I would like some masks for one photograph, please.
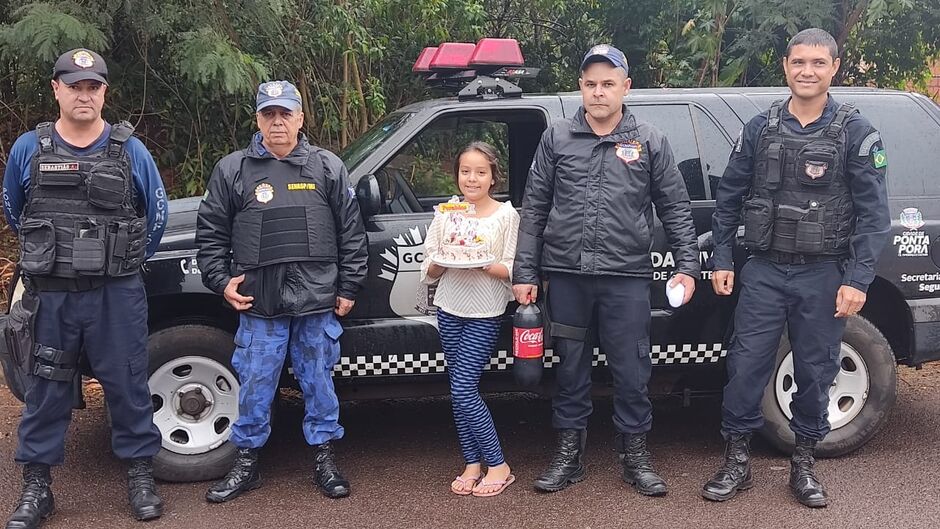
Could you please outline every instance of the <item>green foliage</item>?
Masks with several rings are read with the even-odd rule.
[[[108,39],[92,18],[87,17],[88,13],[72,2],[36,2],[24,6],[12,12],[15,23],[0,27],[0,56],[9,61],[22,61],[35,65],[54,61],[63,51],[81,46],[103,50],[108,47]]]
[[[662,5],[662,10],[652,23],[664,37],[650,50],[650,64],[658,71],[657,84],[676,86],[755,85],[784,83],[780,64],[789,38],[806,27],[821,27],[834,35],[842,51],[842,65],[837,81],[849,84],[874,84],[884,86],[900,86],[907,82],[923,79],[927,73],[931,60],[937,57],[940,41],[937,4],[909,0],[712,0],[677,0]]]
[[[909,0],[643,0],[624,2],[589,0],[53,0],[38,1],[0,0],[0,165],[17,135],[58,113],[48,83],[53,62],[60,52],[84,45],[105,55],[111,76],[105,115],[108,120],[130,119],[155,156],[172,196],[200,195],[216,161],[229,152],[245,146],[255,129],[254,94],[259,81],[282,78],[295,82],[304,99],[305,133],[312,142],[339,151],[393,109],[433,95],[409,69],[422,48],[446,41],[474,42],[484,36],[518,38],[529,65],[543,68],[539,78],[522,82],[527,91],[576,90],[579,62],[590,45],[611,41],[627,54],[635,87],[782,84],[780,61],[789,38],[803,27],[818,26],[831,31],[844,49],[838,83],[889,86],[925,86],[929,64],[940,55],[940,3]],[[420,162],[433,156],[417,153],[415,178],[439,192],[449,191],[449,169]],[[462,137],[440,149],[459,148]]]
[[[212,28],[205,27],[194,31],[184,33],[172,52],[178,61],[177,66],[184,79],[190,83],[210,89],[217,88],[224,94],[248,96],[253,93],[260,81],[268,77],[268,69],[263,62],[249,54],[244,53],[235,47],[232,42]]]

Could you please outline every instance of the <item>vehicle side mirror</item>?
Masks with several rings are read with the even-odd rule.
[[[356,197],[359,203],[360,210],[364,218],[368,218],[380,212],[382,204],[382,198],[378,182],[374,175],[369,174],[361,177],[356,186]]]

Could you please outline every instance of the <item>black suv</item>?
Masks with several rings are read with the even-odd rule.
[[[343,398],[403,397],[447,392],[445,365],[430,301],[433,291],[419,289],[419,266],[424,257],[422,243],[434,206],[456,193],[450,170],[455,153],[472,140],[483,139],[499,147],[509,178],[498,198],[520,206],[528,170],[542,131],[554,120],[571,117],[581,103],[580,93],[511,97],[444,98],[417,103],[393,112],[341,153],[357,191],[369,235],[369,275],[353,311],[345,318],[341,360],[333,373]],[[896,364],[915,366],[940,358],[940,185],[940,107],[920,94],[864,88],[834,88],[831,94],[840,101],[851,102],[881,131],[890,160],[888,174],[893,229],[861,315],[849,319],[842,347],[841,370],[830,391],[832,432],[819,447],[821,455],[838,456],[864,445],[883,424],[896,399]],[[158,253],[144,267],[150,305],[150,383],[157,424],[163,435],[163,449],[155,461],[158,477],[169,480],[204,480],[226,472],[234,449],[226,442],[237,413],[238,381],[230,365],[237,317],[220,298],[203,287],[195,257],[194,229],[199,197],[171,202],[169,224]],[[703,264],[712,252],[710,228],[716,190],[734,141],[746,120],[788,94],[783,88],[631,90],[627,100],[633,114],[661,129],[670,141],[690,195]],[[723,364],[736,298],[715,296],[706,270],[691,302],[677,310],[668,307],[663,284],[676,265],[659,224],[652,253],[655,276],[652,288],[653,392],[684,397],[719,392],[723,382]],[[766,438],[783,450],[794,441],[787,424],[794,383],[790,347],[785,337],[779,347],[777,367],[763,400]],[[486,390],[513,390],[508,315],[503,336],[483,381]],[[597,369],[595,387],[603,388],[610,377],[604,369]],[[548,350],[546,386],[551,385],[550,369],[558,360]],[[281,379],[284,386],[297,386],[288,368]],[[605,364],[603,351],[595,349],[597,365]],[[736,263],[744,263],[743,249],[737,248]]]

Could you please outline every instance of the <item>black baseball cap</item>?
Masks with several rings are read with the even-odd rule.
[[[105,61],[98,53],[84,48],[77,48],[64,53],[56,60],[53,72],[53,79],[60,81],[68,85],[74,84],[82,80],[93,80],[108,85],[108,70]]]
[[[605,61],[611,63],[613,66],[622,68],[628,75],[629,67],[625,54],[618,49],[608,44],[601,44],[593,46],[585,55],[580,66],[580,71],[584,71],[588,65],[594,62]]]

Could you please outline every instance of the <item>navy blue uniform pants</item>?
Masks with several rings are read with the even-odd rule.
[[[582,328],[590,327],[593,310],[597,310],[598,335],[614,381],[614,424],[619,433],[643,433],[651,430],[652,410],[646,389],[651,372],[650,343],[650,309],[649,290],[650,280],[642,278],[551,273],[549,279],[548,300],[553,323]],[[591,374],[593,362],[593,348],[583,341],[553,336],[554,350],[562,362],[556,369],[558,390],[553,400],[553,426],[558,429],[586,429],[592,409],[591,393]]]
[[[764,422],[760,405],[765,388],[775,368],[776,355],[783,330],[787,328],[793,354],[796,390],[790,408],[793,416],[789,426],[796,434],[818,440],[823,439],[830,429],[828,420],[829,388],[839,372],[841,341],[845,325],[845,318],[835,318],[837,293],[842,281],[842,271],[838,262],[830,261],[808,264],[779,264],[757,257],[751,257],[740,272],[741,291],[735,313],[735,329],[727,359],[728,382],[724,390],[722,414],[722,433],[726,438],[731,434],[745,434],[761,428]]]
[[[66,351],[84,351],[94,375],[102,386],[112,419],[112,450],[118,458],[125,459],[155,456],[161,445],[161,436],[152,419],[153,411],[148,382],[148,356],[146,347],[148,332],[148,308],[143,282],[139,275],[108,280],[102,287],[80,292],[39,292],[40,301],[36,321],[36,343]],[[18,431],[19,442],[15,456],[17,464],[38,463],[60,466],[64,459],[64,440],[71,418],[73,381],[53,381],[33,375],[25,396],[26,405]]]

